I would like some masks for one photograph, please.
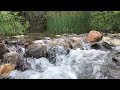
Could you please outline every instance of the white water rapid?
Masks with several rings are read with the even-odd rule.
[[[78,48],[75,50],[72,49],[68,55],[62,54],[64,55],[57,55],[57,60],[56,65],[50,63],[48,59],[43,57],[38,59],[32,58],[27,58],[27,60],[30,64],[32,67],[32,69],[21,72],[22,71],[15,70],[10,73],[9,76],[10,77],[14,79],[105,79],[109,78],[104,74],[104,69],[111,61],[110,55],[110,51],[104,51],[92,49],[89,48],[89,45],[83,43],[84,46],[84,50],[82,50],[79,48]],[[24,59],[26,59],[25,57]]]

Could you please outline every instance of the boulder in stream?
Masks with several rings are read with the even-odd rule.
[[[42,57],[46,57],[47,51],[47,46],[44,44],[31,44],[27,46],[25,52],[24,57],[27,57],[25,58],[30,57],[37,58],[37,59]]]
[[[111,41],[110,39],[110,44],[113,46],[120,46],[120,39],[112,39]]]
[[[108,50],[112,50],[112,49],[111,45],[106,42],[99,42],[95,43],[92,43],[91,46],[92,49],[101,50],[106,50],[104,51]]]
[[[2,59],[4,54],[10,51],[8,49],[5,45],[6,44],[0,43],[0,59]]]
[[[103,36],[102,33],[98,32],[100,31],[91,30],[88,34],[86,38],[86,40],[88,43],[92,43],[97,42],[101,40],[102,40]]]
[[[119,66],[120,66],[120,52],[118,52],[114,54],[112,58],[113,62],[117,63],[115,64]]]
[[[59,46],[54,46],[56,47],[52,47],[48,50],[47,55],[48,60],[53,64],[57,63],[56,62],[56,59],[57,55],[67,55],[69,52],[69,50],[68,50],[63,47]]]
[[[15,65],[14,64],[6,63],[8,64],[4,64],[0,65],[0,77],[2,78],[6,78],[10,72],[14,70],[15,69]]]

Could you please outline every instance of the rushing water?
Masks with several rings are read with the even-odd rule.
[[[111,54],[110,51],[105,51],[90,49],[89,44],[87,44],[83,42],[82,45],[84,45],[84,50],[82,50],[79,48],[78,48],[75,50],[70,50],[70,53],[66,55],[67,54],[57,54],[56,59],[56,63],[55,65],[50,63],[48,59],[43,57],[38,59],[32,58],[27,58],[28,64],[29,62],[32,68],[33,69],[27,70],[22,72],[17,70],[12,71],[9,76],[10,78],[19,79],[104,79],[108,78],[104,73],[106,68],[108,64],[112,62],[111,58]],[[25,60],[27,59],[25,58],[24,58]]]

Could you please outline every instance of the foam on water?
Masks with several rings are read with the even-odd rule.
[[[82,50],[78,48],[78,49],[70,51],[69,55],[57,55],[57,60],[56,65],[50,63],[48,59],[43,57],[38,59],[28,58],[28,62],[31,64],[32,68],[32,70],[27,70],[22,72],[15,70],[11,72],[9,76],[12,78],[19,79],[99,79],[99,78],[103,79],[107,77],[101,72],[102,68],[106,66],[110,61],[109,58],[110,58],[109,55],[110,52],[108,52],[97,50],[92,49],[88,50]]]

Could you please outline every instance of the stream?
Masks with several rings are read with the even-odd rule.
[[[80,48],[72,49],[69,51],[69,54],[62,53],[62,54],[57,53],[56,56],[56,64],[53,64],[49,62],[48,58],[44,57],[38,58],[37,59],[32,57],[28,58],[25,58],[24,56],[23,60],[27,61],[30,65],[31,67],[32,68],[24,71],[16,70],[16,69],[9,74],[9,78],[12,79],[109,79],[120,78],[120,75],[113,75],[113,77],[110,76],[112,71],[115,72],[111,69],[115,68],[114,70],[118,69],[119,67],[114,64],[116,63],[113,63],[112,58],[113,51],[108,51],[91,49],[89,45],[83,42],[82,43],[83,49]],[[120,46],[115,46],[117,47],[112,47],[115,51],[120,50]],[[21,48],[22,52],[25,53],[25,48],[21,46],[18,47]],[[15,51],[14,47],[10,47],[11,52],[13,52]],[[60,46],[57,47],[61,48],[63,49],[59,49],[64,51],[64,48]],[[113,72],[112,74],[114,74]]]

